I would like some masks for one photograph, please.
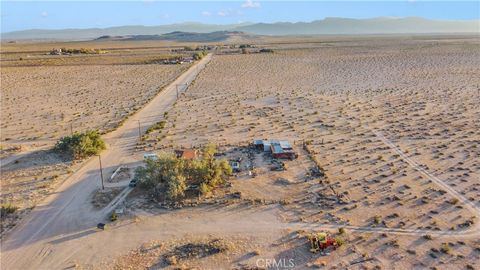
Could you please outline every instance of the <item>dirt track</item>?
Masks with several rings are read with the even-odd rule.
[[[28,217],[22,221],[12,233],[6,237],[2,244],[2,269],[56,269],[64,254],[52,252],[52,243],[47,241],[53,237],[84,231],[94,228],[97,223],[104,220],[104,211],[94,211],[87,198],[100,186],[98,164],[98,158],[94,157],[85,162],[84,166],[70,177],[57,191],[36,207]],[[190,84],[212,57],[209,55],[176,79],[140,111],[126,121],[124,125],[115,131],[105,136],[106,141],[109,145],[108,150],[102,153],[102,161],[105,172],[122,164],[128,164],[142,158],[132,154],[138,139],[138,120],[141,124],[141,128],[145,131],[149,126],[163,118],[163,113],[175,102],[177,94],[176,89],[176,84]]]

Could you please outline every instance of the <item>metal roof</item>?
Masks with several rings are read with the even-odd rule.
[[[290,149],[292,148],[291,144],[287,141],[285,140],[281,140],[283,141],[279,141],[280,144],[283,149]]]
[[[278,144],[273,144],[271,145],[272,149],[272,153],[282,153],[283,151],[282,147]]]

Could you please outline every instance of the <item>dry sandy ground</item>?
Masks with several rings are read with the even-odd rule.
[[[216,56],[169,114],[169,128],[159,134],[152,134],[146,149],[161,149],[172,146],[188,147],[211,142],[224,144],[247,143],[256,138],[284,138],[297,141],[310,141],[310,147],[321,165],[327,172],[327,179],[323,183],[289,186],[292,203],[285,206],[280,215],[285,222],[309,222],[319,224],[338,224],[377,228],[424,229],[455,232],[464,230],[479,222],[478,217],[449,193],[419,171],[423,167],[479,207],[480,151],[480,89],[480,51],[477,39],[415,40],[376,39],[372,41],[325,43],[316,48],[296,49],[278,50],[273,54],[229,55]],[[380,237],[374,233],[375,240],[355,240],[350,247],[374,256],[384,267],[401,269],[408,268],[441,267],[445,263],[459,269],[472,265],[478,265],[479,253],[479,238],[474,237],[452,246],[456,250],[452,254],[430,255],[442,245],[440,240],[428,241],[419,236],[394,236]],[[272,182],[253,180],[241,192],[259,199],[278,194]],[[380,139],[374,132],[379,132],[399,147],[406,156],[419,164],[419,168],[414,168]],[[331,202],[340,194],[342,204]]]
[[[49,235],[39,257],[54,255],[62,260],[49,263],[60,268],[69,267],[81,269],[265,269],[267,260],[283,261],[282,269],[306,269],[310,268],[345,269],[479,269],[480,241],[478,234],[462,235],[462,231],[477,225],[480,221],[463,202],[407,163],[401,155],[391,149],[375,132],[380,132],[396,144],[409,157],[443,180],[478,207],[479,169],[479,102],[480,52],[478,39],[397,38],[362,40],[317,43],[276,45],[274,54],[216,55],[168,114],[166,129],[148,134],[141,149],[149,151],[195,146],[210,142],[225,145],[245,145],[255,138],[277,138],[295,141],[299,159],[287,163],[287,172],[270,172],[268,163],[255,156],[256,164],[266,163],[255,179],[241,174],[231,180],[231,186],[208,199],[201,206],[178,209],[160,209],[138,191],[130,194],[126,202],[127,214],[105,231],[90,229]],[[330,229],[332,233],[346,240],[346,244],[329,255],[311,254],[303,235],[311,229],[320,230]],[[176,250],[188,244],[205,244],[217,238],[228,246],[224,251],[199,257],[179,258],[176,265],[167,265],[166,260]],[[306,172],[314,163],[298,145],[306,141],[320,166],[326,170],[327,178],[306,180]],[[380,231],[398,229],[416,230],[420,228],[439,233],[430,238],[422,231],[409,234]],[[348,229],[345,234],[337,235],[336,227],[367,228],[372,232],[360,232]],[[241,199],[223,198],[234,192],[241,192]],[[34,249],[39,242],[27,247]]]
[[[102,65],[100,66],[70,66],[6,67],[2,68],[2,123],[1,130],[2,141],[18,142],[42,140],[55,141],[60,137],[70,133],[70,126],[76,131],[82,132],[88,129],[97,129],[105,131],[115,128],[122,119],[139,108],[155,95],[158,91],[184,71],[187,65]]]
[[[1,145],[2,171],[0,185],[0,200],[1,204],[10,203],[20,208],[16,215],[21,216],[53,190],[80,165],[65,160],[49,149],[61,137],[77,131],[82,132],[88,129],[97,129],[105,133],[117,127],[126,118],[145,104],[168,84],[185,71],[189,65],[162,65],[154,64],[136,65],[130,64],[74,65],[67,56],[64,66],[24,66],[20,67],[2,66],[1,77]],[[114,57],[122,60],[123,54],[140,54],[144,52],[116,52]],[[16,223],[12,221],[2,226],[2,232]],[[75,59],[93,58],[96,56],[75,56]],[[47,56],[38,54],[39,58]]]

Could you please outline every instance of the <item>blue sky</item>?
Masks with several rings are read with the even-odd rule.
[[[479,19],[480,5],[478,1],[461,2],[457,1],[426,1],[416,0],[394,1],[300,1],[258,1],[254,0],[236,1],[183,1],[179,2],[147,0],[142,1],[14,1],[1,1],[1,31],[6,32],[29,29],[51,29],[105,27],[128,25],[157,25],[186,22],[197,22],[217,24],[225,24],[247,22],[309,21],[332,17],[367,18],[382,16],[392,16],[396,17],[417,16],[435,19],[462,20]]]

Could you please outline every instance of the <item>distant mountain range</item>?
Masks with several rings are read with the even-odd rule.
[[[429,33],[480,33],[480,20],[456,21],[434,20],[418,17],[406,17],[402,18],[390,17],[380,17],[368,19],[327,18],[310,22],[302,22],[292,23],[288,22],[268,23],[251,23],[219,25],[196,23],[186,23],[156,26],[124,26],[105,28],[75,29],[50,30],[38,29],[1,33],[2,40],[47,40],[51,39],[76,40],[94,39],[103,36],[160,35],[177,31],[186,32],[206,33],[224,31],[235,31],[261,35],[337,35],[360,34],[406,34]]]
[[[216,42],[225,41],[233,38],[242,39],[252,39],[256,37],[242,32],[236,31],[218,31],[207,33],[188,32],[176,31],[172,32],[160,35],[136,35],[118,36],[114,36],[104,35],[94,40],[99,41],[104,41],[121,40],[125,41],[132,40],[167,40],[181,42]]]

